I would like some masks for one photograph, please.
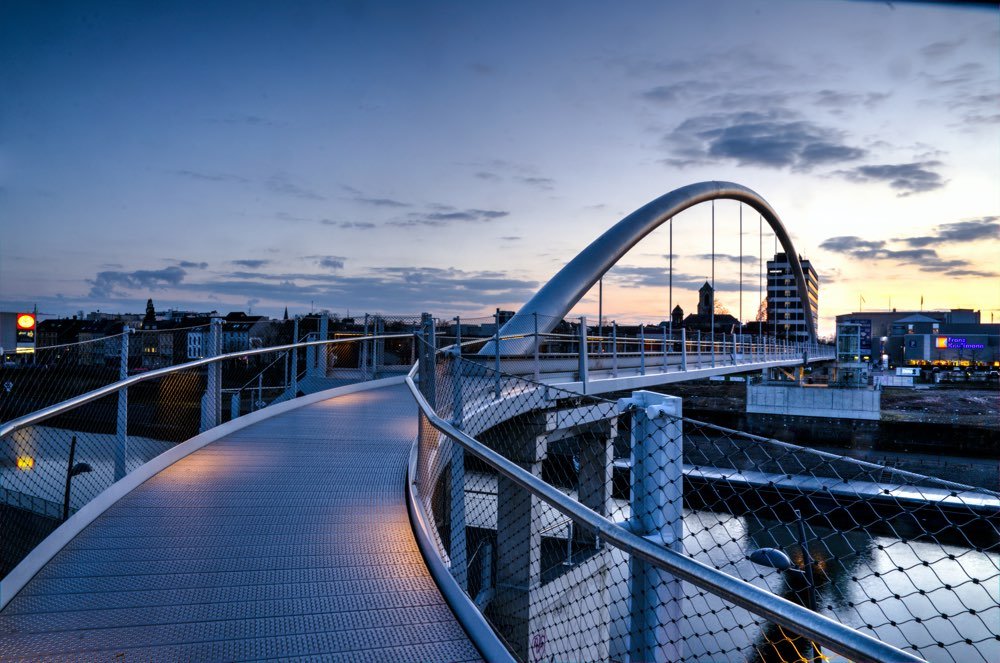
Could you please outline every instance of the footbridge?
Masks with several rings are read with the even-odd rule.
[[[521,310],[531,329],[495,327],[492,338],[463,339],[461,323],[373,318],[361,336],[293,338],[293,343],[223,354],[218,322],[204,330],[208,357],[128,376],[128,333],[116,341],[124,367],[122,378],[0,423],[0,527],[4,565],[0,582],[0,657],[4,660],[256,660],[276,658],[338,660],[820,660],[963,661],[1000,659],[1000,494],[767,439],[685,418],[680,399],[649,390],[675,381],[798,366],[830,357],[812,340],[794,344],[736,333],[689,338],[685,330],[642,328],[636,336],[579,321],[574,334],[536,324],[541,315],[566,315],[557,308]],[[734,195],[730,185],[697,185],[698,202]],[[656,205],[657,215],[676,213],[676,191]]]

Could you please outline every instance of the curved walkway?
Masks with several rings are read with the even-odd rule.
[[[305,657],[326,660],[457,661],[481,658],[431,580],[413,537],[404,498],[405,466],[416,431],[415,405],[403,385],[339,396],[244,428],[178,461],[125,496],[70,542],[21,591],[0,614],[0,660],[234,660]]]

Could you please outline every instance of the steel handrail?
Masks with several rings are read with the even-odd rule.
[[[462,447],[529,492],[565,515],[594,530],[600,538],[635,557],[781,626],[786,627],[850,659],[913,663],[926,662],[921,658],[911,654],[742,580],[726,574],[687,556],[647,540],[589,509],[473,438],[436,414],[412,379],[416,364],[405,381],[419,408],[434,428],[459,443]]]
[[[132,385],[174,373],[209,365],[221,361],[306,347],[371,340],[406,338],[413,338],[413,333],[322,340],[298,343],[239,351],[208,357],[177,365],[153,370],[132,376],[41,409],[27,415],[11,420],[0,425],[0,439],[28,426],[36,424],[117,392]]]

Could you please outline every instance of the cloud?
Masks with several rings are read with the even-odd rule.
[[[737,256],[739,255],[724,254],[718,253],[714,256],[716,260],[738,264],[742,261],[744,264],[757,263],[759,259],[755,256],[749,255]],[[697,254],[690,257],[706,260],[712,260],[712,254]]]
[[[486,76],[492,75],[496,73],[496,68],[491,65],[479,62],[469,64],[470,69],[476,74]]]
[[[500,238],[500,239],[504,241],[518,241],[522,239],[522,237],[520,236],[504,236]]]
[[[930,60],[934,60],[943,58],[954,53],[957,48],[962,45],[963,40],[959,39],[952,41],[940,41],[934,42],[925,46],[920,49],[920,53],[926,58]]]
[[[186,283],[181,286],[183,290],[194,293],[240,298],[257,297],[264,301],[308,303],[312,299],[318,304],[335,310],[348,308],[371,311],[411,312],[420,310],[453,311],[481,310],[500,303],[523,302],[533,295],[538,286],[536,281],[516,278],[502,272],[486,271],[468,271],[448,268],[388,267],[374,268],[359,276],[331,273],[303,274],[299,273],[265,274],[246,272],[234,274],[228,278],[200,283]]]
[[[319,221],[323,225],[336,227],[342,229],[371,229],[376,227],[374,223],[358,221],[336,221],[328,219],[323,219]]]
[[[939,225],[932,235],[901,238],[895,238],[894,241],[903,242],[914,247],[922,247],[934,244],[953,242],[953,243],[970,242],[985,240],[994,240],[1000,238],[1000,224],[997,216],[987,216],[979,219],[957,222]]]
[[[958,258],[941,258],[935,249],[925,248],[895,249],[885,248],[886,242],[881,240],[865,240],[855,236],[841,236],[827,239],[820,244],[820,248],[849,256],[856,259],[870,261],[889,261],[908,267],[914,267],[920,270],[955,277],[987,277],[996,276],[993,272],[971,268],[972,264],[969,260]]]
[[[840,236],[827,239],[820,244],[820,248],[835,252],[844,253],[851,253],[855,251],[871,251],[881,249],[885,246],[886,242],[881,240],[865,240],[856,236]]]
[[[91,285],[89,296],[93,298],[105,298],[112,297],[122,294],[126,290],[153,290],[180,284],[186,275],[185,270],[178,266],[172,266],[159,270],[139,270],[131,272],[111,271],[103,271],[98,273],[94,279],[89,281]]]
[[[513,180],[542,190],[553,190],[555,181],[553,179],[545,177],[521,176],[515,176]]]
[[[190,179],[202,181],[215,182],[249,183],[248,179],[237,175],[225,173],[209,173],[187,169],[169,170],[172,174]]]
[[[233,260],[229,262],[232,264],[250,269],[258,269],[268,264],[271,261],[264,259],[243,259],[241,260]]]
[[[207,262],[196,262],[184,260],[175,261],[178,266],[182,268],[189,269],[205,269],[209,266]]]
[[[260,126],[276,126],[276,123],[266,118],[251,114],[233,113],[221,118],[214,118],[212,122],[235,125]]]
[[[674,104],[678,102],[690,101],[718,89],[718,84],[710,81],[696,80],[685,80],[665,85],[660,85],[641,91],[640,96],[645,100],[657,103]]]
[[[271,191],[278,194],[298,198],[304,200],[310,200],[315,201],[326,200],[326,197],[318,193],[291,181],[286,174],[279,173],[268,178],[265,182],[265,186]]]
[[[957,87],[976,83],[982,80],[986,70],[982,63],[976,62],[967,62],[951,68],[941,75],[926,73],[922,74],[931,87],[940,88]]]
[[[318,266],[328,269],[336,270],[343,269],[346,258],[339,256],[326,256],[318,258]]]
[[[734,161],[741,165],[753,165],[770,168],[807,171],[817,166],[857,160],[865,155],[865,150],[845,144],[842,132],[799,118],[798,114],[780,110],[765,112],[712,113],[689,118],[664,137],[663,142],[673,156],[664,160],[668,165],[683,166]]]
[[[871,109],[888,98],[891,94],[874,92],[864,93],[856,93],[827,89],[816,92],[813,103],[818,106],[834,109],[842,109],[861,106]]]
[[[479,171],[474,174],[475,177],[486,181],[502,181],[503,179],[501,176],[495,173],[487,171]]]
[[[441,227],[455,223],[484,223],[508,216],[510,212],[497,210],[467,209],[466,210],[444,211],[417,213],[411,213],[404,218],[388,222],[388,225],[403,227],[415,227],[420,226]]]
[[[947,182],[940,174],[931,169],[942,166],[941,161],[924,161],[900,164],[887,164],[859,166],[852,169],[834,172],[851,181],[860,183],[875,182],[887,182],[892,189],[896,190],[899,197],[935,190],[944,187]]]
[[[349,194],[348,199],[360,203],[371,206],[393,208],[406,208],[413,206],[408,203],[393,199],[384,197],[375,197],[367,195],[355,188],[347,185],[341,185],[341,189]]]
[[[666,288],[670,282],[669,272],[666,267],[619,266],[615,265],[604,277],[606,282],[612,282],[623,288],[643,288],[647,287]],[[702,276],[674,271],[672,281],[674,288],[681,290],[696,290],[710,280],[710,276]],[[716,291],[738,292],[740,288],[740,282],[716,279],[715,285]]]

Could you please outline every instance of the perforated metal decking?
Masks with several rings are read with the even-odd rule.
[[[404,477],[407,455],[416,431],[415,405],[403,385],[343,396],[292,411],[233,433],[167,468],[119,501],[74,539],[24,587],[0,615],[0,658],[7,660],[235,660],[302,657],[327,660],[477,660],[480,656],[435,587],[414,541],[404,499]]]

